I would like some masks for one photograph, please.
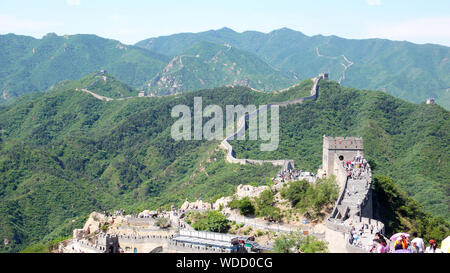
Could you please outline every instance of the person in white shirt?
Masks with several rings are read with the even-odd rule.
[[[412,235],[415,238],[410,242],[412,243],[416,243],[416,245],[419,249],[419,253],[424,253],[425,247],[425,245],[423,239],[418,237],[417,232],[413,232]]]

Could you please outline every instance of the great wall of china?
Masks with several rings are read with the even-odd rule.
[[[372,184],[372,175],[370,166],[366,161],[364,171],[359,173],[358,178],[348,174],[348,167],[345,162],[352,161],[358,157],[363,158],[364,148],[362,139],[351,137],[329,137],[323,136],[323,157],[321,170],[322,177],[328,177],[335,176],[340,189],[339,196],[330,215],[325,222],[326,228],[344,236],[344,240],[340,239],[338,243],[346,246],[340,250],[351,253],[365,253],[373,238],[372,231],[364,230],[360,237],[360,245],[351,245],[347,239],[353,227],[362,225],[373,226],[374,230],[384,233],[384,224],[373,219],[372,194],[371,188]],[[79,233],[86,232],[86,224],[84,230],[74,230],[74,238],[66,245],[61,246],[61,252],[74,252],[95,253],[116,252],[120,241],[120,248],[142,253],[167,252],[232,252],[231,248],[211,247],[211,244],[199,245],[185,242],[179,239],[195,231],[188,225],[186,229],[177,229],[161,230],[155,227],[146,228],[142,226],[151,226],[148,219],[133,218],[128,216],[122,220],[128,226],[119,226],[113,234],[98,233],[91,241]],[[284,107],[295,104],[299,104],[306,100],[314,100],[318,98],[320,81],[328,78],[328,74],[322,74],[314,78],[310,96],[267,106],[239,118],[236,131],[221,142],[220,147],[226,150],[226,159],[229,163],[240,164],[259,164],[270,163],[276,166],[282,166],[284,170],[294,168],[294,161],[289,159],[281,160],[265,160],[237,159],[229,141],[245,130],[246,120],[260,111],[267,111],[273,105]],[[265,226],[244,218],[242,222],[235,218],[231,220],[265,230],[271,230],[277,232],[291,232],[293,229],[280,226]],[[310,234],[321,239],[327,238],[325,233],[319,233],[309,230]],[[207,234],[204,238],[190,237],[196,240],[208,240],[208,236],[216,237],[221,235]],[[218,242],[219,245],[230,240],[227,236],[227,240]],[[211,205],[211,210],[216,206]]]
[[[342,137],[332,138],[324,136],[323,141],[323,162],[322,169],[326,176],[334,175],[341,191],[332,212],[326,222],[327,228],[345,234],[350,234],[352,228],[357,224],[362,225],[373,226],[375,230],[384,233],[384,223],[373,219],[372,193],[371,189],[372,183],[372,172],[369,164],[367,163],[368,168],[364,176],[359,179],[354,179],[348,176],[347,170],[344,166],[345,161],[350,160],[357,156],[363,157],[363,140],[360,138],[350,138]],[[256,111],[239,118],[236,131],[221,142],[220,147],[226,150],[226,159],[229,163],[240,164],[259,164],[270,163],[276,166],[283,166],[283,170],[287,170],[289,166],[294,169],[295,160],[267,160],[237,159],[234,151],[229,141],[233,139],[246,128],[245,123],[252,115],[256,115],[260,111],[266,111],[271,107],[271,104]],[[313,79],[314,83],[312,87],[310,96],[281,103],[272,105],[277,105],[284,107],[289,105],[300,104],[307,100],[316,100],[319,95],[319,84],[321,80],[328,79],[328,74],[323,73]],[[368,252],[362,246],[370,244],[369,234],[363,234],[361,247],[352,246],[346,239],[346,250],[349,252]]]
[[[261,165],[265,163],[270,163],[276,166],[283,166],[284,169],[290,168],[294,168],[294,160],[284,159],[286,160],[264,160],[242,159],[237,159],[234,152],[233,148],[229,142],[234,139],[239,135],[245,133],[245,125],[247,120],[251,117],[261,112],[268,111],[271,107],[276,105],[282,107],[286,107],[289,105],[300,104],[307,100],[314,100],[318,98],[318,94],[319,82],[323,79],[328,79],[328,74],[321,74],[313,79],[313,85],[311,89],[311,94],[310,96],[288,101],[280,103],[266,105],[261,107],[255,111],[247,114],[239,118],[237,124],[237,128],[235,132],[226,138],[221,142],[220,147],[226,150],[226,160],[230,163],[243,164],[241,165],[250,164],[257,164]]]

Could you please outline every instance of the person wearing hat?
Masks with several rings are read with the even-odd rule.
[[[395,241],[394,246],[395,250],[404,249],[405,251],[408,247],[408,244],[406,240],[406,237],[404,235],[400,235],[402,236],[400,237]]]
[[[429,241],[430,245],[431,246],[427,247],[425,253],[442,253],[442,251],[438,248],[437,247],[437,243],[433,239]]]

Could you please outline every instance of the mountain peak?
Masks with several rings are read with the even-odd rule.
[[[43,38],[51,38],[58,37],[58,35],[56,33],[52,32],[51,33],[47,33],[44,37],[43,35]]]
[[[274,30],[268,34],[280,34],[278,33],[293,34],[291,33],[299,34],[303,36],[305,36],[302,32],[298,31],[285,27],[282,28]]]
[[[223,28],[217,30],[217,32],[223,32],[234,33],[237,32],[232,29],[227,27],[223,27]]]

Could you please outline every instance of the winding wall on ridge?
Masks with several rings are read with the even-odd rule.
[[[232,163],[245,165],[246,164],[257,164],[261,165],[265,163],[270,163],[276,166],[282,166],[283,169],[294,168],[294,160],[287,159],[281,160],[264,160],[242,159],[237,159],[234,152],[233,148],[229,142],[234,139],[240,134],[245,133],[245,125],[247,120],[251,117],[258,114],[258,113],[267,111],[273,106],[287,107],[289,105],[300,104],[307,100],[317,100],[319,93],[319,84],[322,79],[327,79],[329,75],[325,74],[321,74],[313,79],[313,85],[311,89],[311,95],[306,97],[301,98],[284,102],[266,105],[261,107],[255,111],[242,116],[238,120],[237,125],[237,129],[234,133],[227,137],[221,142],[220,147],[227,151],[226,158],[227,162]]]

